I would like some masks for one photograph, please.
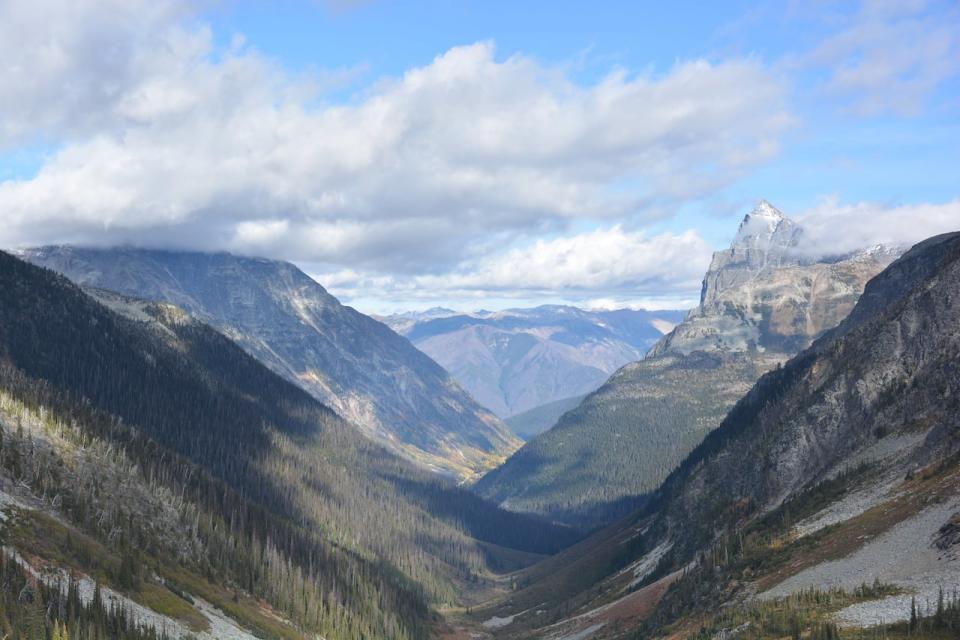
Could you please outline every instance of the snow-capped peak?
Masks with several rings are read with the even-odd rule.
[[[753,216],[777,219],[784,219],[786,216],[769,202],[765,199],[761,199],[757,204],[752,212]]]
[[[753,210],[745,216],[739,227],[733,242],[733,246],[765,244],[776,236],[785,236],[785,241],[789,242],[797,231],[797,226],[779,210],[765,200],[760,200]]]

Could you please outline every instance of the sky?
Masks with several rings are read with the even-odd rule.
[[[226,251],[293,261],[346,303],[373,314],[440,306],[469,310],[567,303],[590,307],[686,308],[694,304],[712,252],[727,246],[744,214],[763,197],[803,226],[814,249],[830,255],[879,243],[909,244],[960,225],[960,4],[950,1],[784,2],[437,2],[361,1],[0,0],[0,248],[59,243]]]

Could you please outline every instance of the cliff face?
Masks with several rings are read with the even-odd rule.
[[[80,284],[116,291],[125,295],[171,303],[220,329],[268,367],[294,382],[360,428],[367,435],[420,464],[466,478],[499,462],[521,443],[495,416],[478,405],[440,366],[381,323],[343,305],[307,275],[289,263],[230,255],[123,249],[96,250],[67,247],[51,247],[24,252],[25,259],[60,272]]]
[[[960,448],[960,404],[960,332],[956,329],[960,311],[960,233],[934,238],[913,248],[866,287],[862,302],[844,322],[782,368],[765,376],[725,419],[720,428],[699,447],[661,490],[672,520],[679,526],[692,514],[747,496],[762,509],[779,504],[788,496],[837,470],[859,451],[896,433],[920,432],[926,435],[898,457],[898,465],[924,464],[931,458]]]
[[[776,367],[842,321],[856,304],[867,282],[892,260],[897,251],[878,248],[843,257],[812,260],[805,253],[802,228],[766,202],[762,202],[742,220],[730,248],[715,253],[705,277],[700,305],[652,348],[645,359],[623,366],[601,387],[560,418],[556,426],[531,440],[504,464],[480,479],[476,491],[510,509],[539,513],[573,524],[595,525],[613,520],[638,503],[637,495],[654,490],[697,444],[717,426],[736,401],[766,372]]]
[[[896,249],[876,248],[837,258],[810,260],[801,250],[802,228],[763,200],[742,222],[730,248],[715,253],[703,283],[700,303],[683,322],[654,346],[648,355],[655,356],[669,352],[690,353],[697,350],[738,352],[757,351],[790,355],[808,346],[814,339],[839,323],[852,309],[868,281],[892,261],[898,253]]]

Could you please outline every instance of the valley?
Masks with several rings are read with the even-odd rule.
[[[753,1],[708,3],[350,0],[0,0],[0,640],[960,640],[960,188],[960,5],[954,0]]]
[[[956,399],[957,367],[956,297],[952,293],[960,265],[960,235],[936,237],[910,250],[867,285],[863,298],[847,319],[779,368],[761,377],[754,387],[654,493],[644,507],[546,561],[519,573],[515,593],[479,612],[476,621],[508,620],[492,634],[498,638],[740,637],[769,638],[952,637],[956,634],[958,558],[953,535],[960,497]]]
[[[476,484],[457,484],[450,470],[379,440],[297,378],[285,375],[273,348],[267,353],[251,345],[280,345],[278,335],[258,325],[256,342],[233,341],[276,291],[275,276],[253,278],[254,289],[235,283],[227,300],[200,305],[184,291],[223,290],[223,265],[172,292],[156,283],[159,259],[203,265],[201,255],[87,252],[65,247],[21,253],[55,271],[0,253],[0,536],[6,626],[18,633],[73,633],[73,638],[948,638],[959,615],[960,439],[957,436],[959,235],[937,236],[897,256],[888,248],[814,262],[799,254],[803,230],[765,202],[746,216],[729,250],[716,253],[705,277],[702,303],[595,391],[530,411],[560,417]],[[460,336],[480,325],[523,334],[568,319],[567,332],[602,333],[597,317],[569,308],[448,316],[447,309],[391,322],[417,343],[418,336]],[[246,283],[249,269],[267,268],[287,281],[289,267],[216,255],[215,264],[232,265],[226,272]],[[635,334],[659,331],[646,313],[619,314]],[[327,301],[354,326],[376,327]],[[320,331],[303,318],[299,331]],[[325,335],[343,335],[337,320]]]

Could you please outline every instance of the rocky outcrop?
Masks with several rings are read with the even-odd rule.
[[[960,233],[934,238],[912,249],[871,282],[854,312],[839,326],[781,368],[766,375],[662,486],[657,497],[679,538],[692,540],[690,522],[703,522],[702,515],[746,499],[762,511],[780,504],[788,497],[837,471],[860,451],[885,438],[919,430],[926,434],[920,446],[905,450],[898,460],[906,471],[960,450],[960,333],[956,332],[960,309]]]
[[[709,634],[732,626],[723,612],[787,594],[842,588],[851,594],[864,585],[888,585],[834,615],[833,622],[860,627],[910,618],[911,602],[934,601],[942,588],[957,576],[958,507],[960,492],[960,234],[948,234],[917,245],[870,281],[850,316],[783,365],[764,375],[638,510],[522,575],[525,585],[494,610],[498,616],[514,616],[515,637],[538,637],[559,626],[550,615],[560,618],[566,633],[584,633],[594,622],[632,598],[648,602],[642,615],[610,617],[590,637],[661,637],[682,628]],[[651,558],[659,558],[654,573],[637,575]],[[543,618],[524,615],[532,605]],[[801,630],[806,636],[822,619]]]
[[[755,351],[791,355],[808,346],[815,339],[844,319],[854,307],[866,283],[892,261],[900,251],[880,246],[846,256],[811,259],[809,249],[801,246],[802,228],[763,200],[742,222],[730,248],[715,253],[703,283],[700,304],[688,314],[687,318],[653,347],[648,355],[655,356],[670,352],[689,353],[697,350],[738,352]]]

